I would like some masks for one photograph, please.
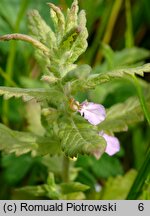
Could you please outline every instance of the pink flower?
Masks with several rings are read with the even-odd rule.
[[[103,137],[106,141],[107,145],[106,146],[105,152],[109,155],[111,156],[118,152],[120,149],[120,143],[118,139],[116,137],[108,135],[108,134],[101,132],[99,132],[99,135]]]
[[[80,113],[82,117],[83,115],[85,119],[89,121],[92,125],[97,125],[103,121],[105,120],[106,115],[105,108],[100,104],[96,104],[92,102],[85,101],[81,104],[80,105],[80,109],[78,110]]]
[[[105,120],[106,116],[105,108],[100,104],[96,104],[92,102],[84,101],[84,102],[78,105],[78,112],[80,112],[81,116],[82,116],[87,120],[93,125],[97,125],[103,121]],[[107,143],[106,146],[105,152],[109,155],[111,156],[118,152],[120,149],[120,144],[119,140],[115,137],[107,134],[102,131],[100,131],[99,134],[101,136],[105,139],[106,143]],[[93,154],[97,159],[99,159],[101,155],[101,153],[99,149],[98,149],[94,151]]]

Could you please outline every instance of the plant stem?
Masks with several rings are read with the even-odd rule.
[[[64,155],[63,162],[63,170],[62,177],[64,182],[68,182],[69,180],[69,163],[70,165],[69,158],[65,156]]]
[[[108,44],[110,41],[112,35],[113,29],[117,19],[121,6],[123,1],[121,0],[115,0],[112,10],[112,12],[111,12],[109,20],[107,26],[105,34],[103,38],[102,42]]]
[[[126,199],[129,200],[133,200],[138,199],[139,196],[141,192],[145,182],[150,173],[150,146],[147,154],[146,157],[146,158],[140,170],[139,171],[137,176],[132,186]]]
[[[130,48],[134,46],[133,30],[132,25],[132,20],[131,11],[131,7],[130,0],[126,0],[125,2],[126,12],[126,27],[125,40],[126,48]]]
[[[16,53],[16,42],[14,41],[12,41],[10,45],[10,48],[8,57],[6,67],[6,76],[11,80],[13,75],[14,61]],[[20,5],[20,9],[18,14],[17,17],[13,30],[14,32],[18,32],[19,30],[19,28],[22,17],[23,16],[28,4],[28,1],[30,0],[23,0]],[[2,112],[3,114],[2,113],[3,122],[8,125],[8,119],[7,117],[9,109],[9,101],[3,100],[2,108]],[[7,86],[9,85],[9,82],[6,80],[5,79],[4,85]]]
[[[8,76],[7,73],[6,74],[0,66],[0,74],[7,82],[8,83],[12,86],[14,87],[18,87],[18,85],[11,79],[12,78]]]
[[[138,95],[141,105],[142,108],[146,119],[149,125],[150,125],[150,114],[148,109],[147,106],[145,99],[143,95],[142,89],[136,76],[133,75],[134,80],[135,82],[134,83],[136,87]]]
[[[105,27],[107,24],[111,10],[112,6],[112,3],[110,3],[106,8],[105,6],[104,13],[105,15],[102,20],[100,26],[97,30],[96,37],[95,35],[94,40],[92,46],[88,48],[87,53],[88,51],[88,54],[86,58],[87,58],[87,62],[91,65],[95,64],[96,63],[95,60],[95,56],[98,50],[97,51],[97,47],[101,45],[101,42],[100,44],[102,37],[102,36],[105,30]]]
[[[123,1],[121,0],[115,0],[110,16],[106,29],[105,34],[102,40],[102,43],[110,44],[109,43],[111,39],[114,27],[115,24],[121,7]],[[102,58],[102,54],[99,53],[101,52],[98,52],[96,58],[95,63],[98,62],[100,62]]]

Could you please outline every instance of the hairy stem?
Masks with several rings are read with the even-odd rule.
[[[0,36],[0,41],[4,41],[15,40],[20,40],[30,43],[37,48],[43,51],[44,52],[48,53],[49,51],[49,49],[43,44],[39,41],[35,39],[30,36],[22,34],[16,33],[12,34],[8,34],[3,36]]]

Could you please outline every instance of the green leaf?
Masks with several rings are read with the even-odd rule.
[[[32,99],[36,99],[36,101],[41,101],[48,100],[48,101],[57,103],[60,100],[62,100],[63,94],[60,92],[54,89],[35,88],[31,89],[20,88],[10,87],[0,87],[0,95],[4,95],[4,98],[7,99],[12,98],[10,97],[15,97],[17,98],[22,97],[24,101],[28,101]]]
[[[50,84],[52,81],[52,83],[65,76],[68,72],[77,66],[73,64],[82,53],[86,50],[87,46],[87,40],[88,34],[86,26],[86,20],[85,13],[82,9],[78,15],[78,1],[74,0],[70,10],[68,10],[67,17],[65,17],[60,8],[51,3],[47,3],[51,8],[51,17],[55,28],[55,32],[51,29],[41,17],[38,11],[32,10],[29,14],[29,26],[31,33],[36,39],[27,35],[21,34],[12,34],[1,36],[0,40],[3,41],[14,40],[12,39],[22,40],[30,43],[35,47],[37,52],[36,55],[37,61],[39,61],[42,67],[43,71],[50,77],[46,77]]]
[[[93,157],[85,156],[87,155],[78,157],[76,164],[77,167],[81,167],[82,168],[80,172],[80,174],[86,170],[88,172],[98,179],[103,178],[107,178],[111,176],[115,176],[119,174],[123,174],[123,167],[122,167],[120,162],[118,158],[114,157],[111,157],[106,154],[102,154],[104,155],[98,160],[97,160]]]
[[[78,27],[79,35],[72,46],[70,51],[71,55],[69,59],[70,62],[75,62],[79,56],[83,53],[84,53],[87,48],[88,44],[87,43],[88,32],[86,26],[86,16],[84,11],[82,10],[81,10],[78,16]]]
[[[60,195],[61,195],[59,189],[59,185],[56,185],[53,173],[49,173],[47,180],[47,184],[38,185],[36,186],[28,186],[22,187],[18,189],[15,190],[15,192],[20,193],[33,195],[35,197],[47,197],[51,199],[59,199]]]
[[[102,123],[97,126],[99,130],[103,130],[110,131],[114,132],[125,131],[128,129],[128,125],[133,124],[137,122],[141,121],[144,119],[144,115],[139,101],[137,97],[132,97],[128,99],[123,103],[116,104],[114,105],[110,108],[107,111],[106,119]],[[148,107],[150,108],[149,97],[150,99],[150,91],[148,88],[147,91],[147,96],[146,98]]]
[[[71,193],[84,191],[90,188],[89,187],[89,186],[82,184],[78,182],[70,182],[66,183],[63,183],[59,186],[61,186],[61,190],[63,194],[67,194]]]
[[[96,160],[94,157],[92,160],[91,169],[96,177],[99,179],[102,178],[108,178],[110,176],[115,176],[121,174],[123,174],[123,168],[121,164],[118,159],[119,158],[113,157],[111,157],[106,154],[104,154],[100,160]]]
[[[63,157],[62,155],[56,155],[52,156],[48,155],[46,155],[42,157],[42,161],[41,161],[43,165],[47,167],[48,171],[51,172],[55,173],[58,177],[59,174],[60,176],[62,175],[62,171]]]
[[[61,40],[64,34],[65,28],[65,18],[60,8],[51,3],[48,3],[48,4],[51,8],[50,12],[51,16],[52,19],[54,24],[55,30],[57,37],[57,42],[58,44]]]
[[[146,180],[144,185],[143,188],[142,195],[141,193],[140,197],[138,197],[139,200],[143,200],[141,199],[146,200],[150,200],[150,175],[149,175]]]
[[[71,70],[75,68],[73,64],[82,53],[86,50],[87,46],[87,37],[88,35],[86,27],[86,22],[85,13],[86,12],[82,11],[78,14],[78,1],[74,0],[72,4],[71,9],[68,9],[66,18],[64,18],[64,16],[59,8],[54,5],[50,3],[51,11],[51,16],[56,30],[57,46],[55,50],[51,50],[53,54],[50,59],[51,61],[51,71],[54,73],[59,72],[61,77],[63,77]]]
[[[24,154],[26,153],[37,148],[37,146],[35,142],[36,141],[36,137],[35,136],[30,134],[30,133],[14,131],[5,126],[1,124],[0,125],[0,138],[1,136],[0,143],[0,149],[5,151],[6,152],[10,154],[11,153],[15,152],[17,156],[18,155]]]
[[[85,194],[82,192],[73,192],[75,193],[64,194],[66,195],[61,195],[60,199],[63,200],[85,200],[86,198]]]
[[[58,199],[60,195],[59,185],[56,185],[55,180],[54,174],[53,173],[49,173],[48,176],[47,180],[47,184],[45,184],[45,188],[48,194],[48,197],[55,199],[53,198],[57,199],[56,198]]]
[[[61,41],[59,48],[60,51],[64,53],[68,51],[69,56],[71,57],[70,50],[73,45],[77,39],[80,33],[80,31],[78,27],[74,27],[76,28],[72,28],[68,33],[66,33]]]
[[[77,176],[77,181],[78,181],[89,186],[91,187],[89,188],[95,188],[96,182],[97,184],[97,179],[95,177],[92,172],[91,172],[85,168],[83,167],[79,173],[78,178]],[[86,164],[86,161],[85,162]]]
[[[150,72],[150,64],[146,64],[144,65],[139,67],[133,68],[119,69],[111,71],[105,72],[98,74],[93,74],[89,76],[87,80],[80,82],[82,81],[77,80],[72,83],[72,88],[73,90],[82,89],[88,89],[95,88],[96,86],[109,81],[120,78],[125,77],[128,75],[132,75],[136,74],[142,76],[144,75],[144,72]]]
[[[84,120],[84,123],[80,123],[77,121],[73,119],[71,119],[71,121],[62,128],[60,130],[61,146],[66,155],[70,157],[74,157],[78,155],[79,154],[92,154],[96,155],[96,152],[98,152],[99,156],[100,157],[104,152],[106,144],[105,140],[100,136],[98,135],[98,131],[91,125],[87,123]]]
[[[2,161],[2,166],[4,169],[4,176],[6,183],[13,186],[15,184],[19,183],[25,176],[29,171],[31,168],[31,167],[35,161],[34,159],[27,154],[23,155],[19,157],[17,157],[13,154],[11,154],[7,155],[3,154]]]
[[[76,0],[72,3],[71,9],[69,10],[68,8],[67,16],[65,20],[64,19],[61,12],[59,8],[58,8],[52,4],[49,5],[53,7],[52,8],[51,14],[54,22],[55,22],[55,28],[60,29],[55,32],[63,31],[58,34],[56,33],[57,42],[58,46],[56,50],[54,50],[54,54],[51,59],[52,71],[59,71],[59,72],[62,78],[63,77],[71,70],[75,68],[73,64],[82,53],[86,50],[87,46],[87,41],[88,33],[86,27],[86,21],[85,12],[82,10],[78,15],[78,4]],[[65,22],[65,32],[64,30],[64,26],[63,22]],[[61,27],[58,26],[61,25]]]
[[[57,121],[58,118],[60,113],[59,114],[58,110],[50,107],[46,108],[43,108],[42,111],[41,115],[42,113],[41,120],[42,118],[42,123],[44,126],[49,128],[53,123]]]
[[[78,1],[76,0],[74,0],[72,4],[70,9],[67,10],[66,21],[65,31],[66,33],[68,32],[73,28],[77,27],[78,16],[78,12],[79,8],[78,5]]]
[[[145,49],[136,47],[130,48],[126,48],[120,51],[116,51],[114,52],[108,45],[104,45],[102,50],[104,55],[106,59],[105,59],[104,63],[101,64],[96,66],[93,70],[94,73],[98,73],[106,71],[110,69],[115,69],[129,66],[131,67],[141,65],[143,64],[143,60],[147,59],[150,55],[150,51]],[[130,56],[129,54],[130,52]]]
[[[50,50],[51,55],[49,59],[46,57],[44,61],[46,61],[47,68],[48,68],[50,73],[52,72],[56,77],[63,77],[70,71],[72,70],[77,66],[73,64],[82,53],[86,50],[87,46],[87,41],[88,33],[86,27],[86,20],[85,13],[86,12],[82,11],[78,14],[78,1],[74,0],[72,4],[71,9],[68,9],[67,13],[66,18],[64,16],[60,8],[51,3],[48,4],[51,8],[51,16],[55,29],[56,44],[55,48],[51,49]],[[40,55],[38,54],[42,59],[42,52]],[[47,69],[46,70],[43,71],[47,71]]]
[[[50,52],[52,56],[49,59],[49,55],[48,57],[44,52],[39,49],[35,51],[35,57],[37,61],[37,62],[41,68],[41,72],[43,73],[44,71],[44,75],[41,77],[41,81],[42,80],[50,84],[52,84],[58,81],[58,80],[60,76],[60,71],[58,67],[57,67],[59,62],[58,61],[59,59],[58,56],[56,57],[54,52],[53,54],[53,50],[52,48]],[[56,58],[57,58],[58,58],[57,60]]]
[[[37,186],[27,186],[15,189],[15,193],[18,195],[19,193],[19,196],[25,196],[27,194],[29,198],[29,195],[32,195],[34,197],[46,197],[46,192],[45,185],[39,185]]]
[[[0,138],[1,136],[0,143],[0,150],[2,150],[9,154],[14,152],[17,156],[24,154],[28,152],[31,152],[33,156],[38,155],[44,155],[49,154],[51,155],[60,154],[61,150],[60,147],[60,143],[58,139],[54,137],[50,137],[42,136],[44,137],[37,136],[34,134],[26,132],[21,132],[12,130],[2,124],[0,124]]]
[[[130,65],[140,62],[144,60],[150,56],[150,51],[143,48],[134,47],[132,48],[128,48],[127,50],[127,48],[120,51],[116,51],[114,55],[114,64],[116,67],[119,63],[119,66],[124,65]]]
[[[89,65],[83,64],[85,65],[80,65],[76,67],[76,68],[72,70],[68,73],[67,74],[63,79],[64,82],[69,82],[67,81],[78,79],[82,80],[86,79],[89,75],[91,71],[91,67]]]
[[[107,65],[107,69],[110,70],[114,68],[114,56],[115,56],[114,52],[110,46],[108,44],[102,43],[101,45],[101,49],[103,54],[106,59]],[[100,67],[101,66],[97,66],[95,70],[98,71]]]
[[[59,154],[61,154],[62,150],[61,152],[61,145],[59,139],[55,136],[44,136],[42,137],[37,137],[37,138],[36,142],[38,146],[35,153],[37,155],[45,155],[50,154],[52,156]]]
[[[80,200],[85,199],[85,194],[84,196],[83,192],[71,192],[66,194],[60,193],[61,191],[61,189],[59,185],[54,185],[56,186],[50,187],[49,185],[43,184],[45,185],[31,186],[26,186],[15,190],[15,193],[20,194],[28,194],[28,196],[31,195],[34,197],[46,197],[53,200],[59,199],[62,200]]]
[[[36,37],[35,38],[42,42],[43,44],[47,45],[48,48],[52,48],[51,49],[56,47],[56,38],[54,32],[52,30],[46,23],[42,18],[37,10],[33,10],[28,13],[28,17],[29,29],[32,35]]]
[[[55,183],[55,181],[53,173],[49,173],[47,180],[47,184],[45,184],[38,186],[28,186],[20,188],[15,191],[19,192],[23,192],[28,193],[35,196],[42,197],[47,197],[51,199],[67,199],[73,197],[71,198],[77,199],[77,197],[83,199],[81,198],[85,198],[83,193],[81,192],[87,190],[89,187],[80,183],[76,182],[73,182],[63,183],[59,185]]]
[[[110,177],[107,181],[101,193],[100,194],[100,199],[105,200],[121,200],[125,199],[130,189],[137,174],[138,173],[134,170],[131,170],[123,176],[118,176],[114,178]]]

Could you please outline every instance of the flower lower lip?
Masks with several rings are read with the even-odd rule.
[[[100,123],[105,120],[106,115],[105,108],[100,104],[96,104],[92,102],[88,102],[86,101],[81,104],[81,108],[78,110],[84,118],[90,122],[90,123],[94,125],[98,125]]]

